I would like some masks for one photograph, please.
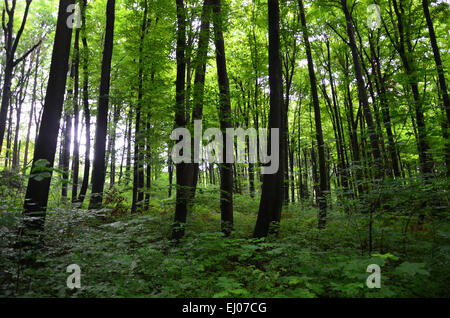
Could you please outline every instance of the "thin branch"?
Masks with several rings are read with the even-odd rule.
[[[26,59],[28,55],[32,52],[42,43],[42,39],[30,49],[28,51],[15,61],[13,63],[14,67],[16,66],[25,59]]]

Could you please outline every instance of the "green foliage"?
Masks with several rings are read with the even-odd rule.
[[[327,229],[317,231],[316,208],[308,205],[292,204],[284,209],[279,238],[251,239],[259,198],[252,200],[245,195],[235,197],[235,231],[226,239],[220,231],[220,218],[217,189],[207,187],[196,193],[196,206],[190,213],[186,231],[187,235],[177,246],[169,242],[172,215],[173,201],[151,200],[150,210],[141,215],[113,214],[117,201],[111,201],[110,207],[97,212],[75,209],[56,209],[49,212],[41,248],[32,251],[39,267],[18,266],[19,260],[24,257],[24,251],[12,248],[21,219],[19,213],[3,208],[0,220],[0,230],[3,237],[0,258],[2,265],[0,294],[4,296],[49,297],[308,297],[439,297],[448,296],[446,283],[449,277],[449,249],[450,227],[443,220],[427,223],[433,230],[432,236],[403,233],[405,219],[386,213],[375,219],[374,246],[371,256],[361,242],[368,238],[362,234],[367,227],[366,219],[355,215],[342,213],[343,206],[336,206],[329,214]],[[81,269],[81,289],[70,290],[66,286],[66,266],[77,263]],[[366,286],[367,268],[371,264],[378,264],[381,269],[381,289],[370,289]],[[111,190],[111,197],[123,202],[116,190]],[[152,197],[163,197],[159,190],[153,190]],[[384,203],[394,204],[397,200],[392,199]]]

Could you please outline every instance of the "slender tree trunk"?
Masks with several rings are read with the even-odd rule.
[[[34,75],[33,90],[31,103],[31,107],[29,120],[28,124],[26,142],[25,147],[24,158],[24,162],[23,167],[25,168],[28,164],[28,155],[29,147],[30,135],[33,118],[34,113],[36,112],[35,107],[36,109],[36,97],[38,74],[39,70],[40,54],[41,47],[40,45],[36,54],[35,72]]]
[[[417,127],[417,135],[419,158],[421,171],[425,176],[429,176],[433,171],[433,163],[430,154],[428,153],[430,148],[427,139],[427,135],[423,110],[419,90],[417,76],[414,66],[414,64],[409,55],[412,50],[412,46],[408,37],[405,39],[405,25],[403,21],[404,15],[404,9],[401,2],[399,7],[396,0],[393,0],[394,11],[397,17],[397,22],[399,37],[399,42],[397,48],[407,75],[408,75],[408,80],[413,94],[415,118]],[[407,46],[408,50],[406,50],[405,45]]]
[[[143,191],[144,183],[144,169],[143,165],[144,157],[144,151],[141,151],[143,146],[142,144],[141,117],[143,94],[144,75],[143,70],[143,47],[148,25],[147,16],[147,2],[145,2],[143,17],[141,27],[141,32],[139,48],[139,52],[138,77],[139,81],[138,92],[138,97],[136,111],[135,137],[134,158],[133,188],[133,198],[131,212],[133,214],[137,212],[137,210],[142,208],[144,197]]]
[[[66,100],[66,104],[64,112],[64,121],[65,125],[62,131],[63,144],[62,149],[61,170],[63,171],[62,176],[62,185],[61,194],[63,202],[67,199],[67,195],[69,178],[70,154],[71,147],[72,125],[72,116],[73,108],[72,110],[73,92],[73,88],[70,88],[67,94],[69,98]],[[73,57],[72,59],[70,77],[73,83],[75,70],[74,71],[75,65]]]
[[[77,197],[79,177],[79,161],[80,157],[79,152],[79,107],[78,103],[79,85],[79,40],[80,30],[78,27],[75,34],[74,53],[74,79],[73,102],[74,124],[74,139],[72,167],[72,196],[71,200],[73,204],[77,201]]]
[[[223,33],[223,18],[222,13],[221,0],[212,0],[214,16],[214,41],[216,49],[216,59],[218,82],[220,97],[219,115],[220,121],[220,128],[222,131],[224,141],[223,144],[223,153],[224,163],[219,164],[220,176],[220,188],[221,224],[222,231],[225,235],[229,235],[233,228],[233,164],[225,162],[230,152],[233,156],[233,148],[229,149],[226,141],[228,137],[226,129],[232,127],[231,118],[231,108],[229,82],[226,64],[226,60]]]
[[[431,18],[428,6],[428,0],[422,0],[422,4],[424,13],[427,23],[434,58],[438,75],[439,82],[439,86],[442,96],[446,117],[447,118],[446,131],[443,135],[447,136],[446,141],[446,155],[447,159],[450,158],[450,142],[449,138],[450,132],[449,133],[450,121],[450,99],[448,94],[445,76],[445,72],[441,58],[440,51],[437,42],[433,24]],[[447,170],[445,171],[448,179],[450,176],[450,167],[449,160],[446,160],[446,166]]]
[[[317,145],[318,149],[319,165],[319,171],[320,179],[317,196],[319,208],[318,226],[320,230],[326,226],[326,217],[327,201],[325,196],[328,189],[329,191],[325,161],[325,153],[321,120],[319,100],[318,97],[316,80],[309,39],[306,22],[305,12],[302,0],[299,0],[301,22],[303,31],[303,38],[307,57],[311,91],[313,100],[315,123]]]
[[[348,9],[346,0],[341,0],[342,8],[346,18],[347,32],[349,39],[349,43],[353,59],[353,63],[358,87],[358,94],[360,102],[362,106],[368,129],[372,153],[375,163],[375,174],[378,179],[382,177],[381,161],[381,157],[378,139],[369,104],[360,62],[354,32],[352,18]]]
[[[88,56],[89,54],[87,41],[86,36],[86,21],[85,12],[86,8],[87,0],[83,0],[82,11],[82,32],[83,54],[83,98],[83,110],[85,122],[85,127],[86,131],[85,133],[86,141],[85,157],[83,177],[82,183],[80,191],[78,198],[78,203],[81,205],[83,202],[86,195],[89,183],[90,165],[91,138],[90,131],[91,133],[90,125],[91,115],[90,117],[89,98],[89,84],[88,61]]]
[[[383,120],[386,132],[388,139],[388,149],[390,154],[391,160],[392,170],[395,177],[399,177],[400,175],[399,166],[397,158],[397,153],[393,134],[392,129],[390,113],[389,106],[386,95],[386,87],[384,79],[381,73],[381,68],[380,64],[379,57],[376,53],[374,43],[369,39],[370,43],[370,47],[372,56],[374,60],[374,69],[377,79],[376,83],[378,94],[380,98]]]
[[[128,117],[127,144],[126,166],[126,183],[128,184],[130,179],[131,161],[131,144],[132,124],[132,119],[133,113],[131,105],[129,106]]]
[[[196,120],[201,120],[203,116],[203,104],[205,80],[206,66],[209,39],[210,35],[210,24],[211,4],[211,0],[204,0],[201,18],[201,22],[197,52],[197,57],[195,63],[195,73],[193,93],[194,105],[192,116],[192,123]],[[199,163],[193,163],[193,179],[191,200],[194,198],[198,179],[199,169]],[[197,146],[201,150],[201,143],[195,145],[196,140],[192,137],[191,142],[193,147]]]
[[[24,61],[22,73],[22,78],[19,91],[17,95],[16,102],[16,116],[15,131],[13,149],[12,169],[17,171],[19,167],[20,155],[20,145],[19,136],[20,124],[21,120],[22,106],[26,97],[27,87],[28,89],[29,78],[31,73],[33,61],[31,59],[28,71],[27,71],[25,75],[25,63]]]
[[[185,86],[186,64],[185,58],[186,40],[186,14],[183,0],[176,0],[177,16],[177,34],[176,57],[177,62],[176,85],[176,100],[175,121],[175,125],[177,128],[186,126],[185,101]],[[192,182],[186,178],[186,163],[182,162],[176,164],[176,182],[177,186],[176,193],[176,203],[174,221],[172,235],[172,239],[177,241],[184,236],[184,226],[186,222],[187,214],[187,204],[189,193],[187,189]]]
[[[116,146],[117,133],[116,128],[120,118],[120,108],[115,104],[113,108],[113,124],[111,136],[111,142],[110,144],[111,148],[111,152],[110,173],[110,188],[114,188],[116,177],[115,179],[116,173]]]
[[[101,71],[100,94],[99,98],[95,137],[94,158],[92,176],[92,194],[89,206],[90,209],[97,209],[101,207],[102,203],[104,182],[105,182],[105,148],[107,129],[108,105],[109,100],[110,80],[111,63],[113,47],[115,8],[115,0],[108,0],[106,12],[106,30]]]

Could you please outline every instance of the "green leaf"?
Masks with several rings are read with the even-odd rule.
[[[425,269],[425,263],[416,263],[404,262],[396,268],[396,272],[402,274],[406,275],[415,276],[416,274],[428,276],[431,274]]]

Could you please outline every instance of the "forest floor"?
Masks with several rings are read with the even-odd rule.
[[[27,268],[17,262],[25,253],[11,247],[16,237],[20,211],[3,204],[0,216],[0,228],[2,239],[0,250],[0,297],[278,297],[448,297],[448,283],[450,279],[450,228],[448,218],[427,218],[425,226],[417,230],[410,215],[385,210],[372,214],[372,251],[369,255],[369,214],[336,204],[329,209],[326,229],[318,231],[317,226],[317,209],[309,203],[292,203],[284,208],[278,237],[269,237],[265,239],[253,239],[252,234],[258,209],[259,199],[243,195],[234,195],[235,230],[230,237],[224,238],[220,232],[220,212],[217,187],[198,188],[193,210],[189,213],[185,238],[176,246],[169,241],[174,208],[174,198],[167,199],[167,186],[159,179],[154,185],[149,210],[131,217],[120,191],[111,194],[110,207],[96,213],[81,209],[49,208],[41,249],[32,252],[37,262],[33,267]],[[78,264],[81,270],[81,288],[72,290],[66,287],[67,267],[71,264]],[[381,272],[381,288],[368,288],[366,281],[371,274],[366,268],[371,264],[379,264]]]

